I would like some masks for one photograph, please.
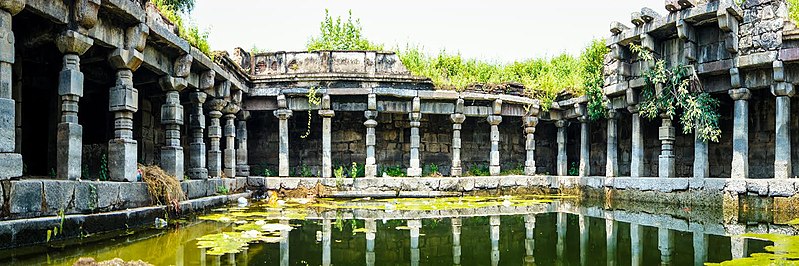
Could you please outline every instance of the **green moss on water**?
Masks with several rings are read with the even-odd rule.
[[[748,265],[799,265],[799,236],[793,236],[777,234],[764,234],[747,233],[738,237],[762,240],[774,242],[774,244],[764,248],[769,253],[753,253],[750,257],[735,259],[718,263],[706,263],[705,265],[737,266]]]

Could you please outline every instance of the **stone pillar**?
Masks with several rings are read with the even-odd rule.
[[[56,42],[58,48],[63,54],[63,67],[59,77],[59,95],[61,99],[61,120],[58,125],[57,142],[57,179],[64,179],[77,180],[81,178],[82,162],[82,127],[78,122],[79,101],[83,94],[83,85],[84,77],[80,70],[80,56],[86,52],[93,44],[93,39],[72,30],[68,30],[57,37]],[[9,152],[6,148],[1,152]]]
[[[641,225],[634,223],[630,223],[631,259],[631,266],[638,266],[643,265],[643,243],[642,239],[643,233],[643,228]]]
[[[499,145],[500,134],[498,125],[502,122],[501,110],[502,106],[502,100],[497,99],[493,103],[493,115],[488,116],[487,119],[488,122],[491,126],[491,145],[490,162],[489,171],[491,176],[497,176],[500,174],[501,170],[500,162]]]
[[[748,156],[749,152],[748,141],[748,113],[748,101],[751,96],[749,89],[745,88],[738,89],[730,89],[729,94],[735,102],[734,109],[733,148],[733,152],[731,178],[738,179],[748,178]]]
[[[236,168],[236,150],[235,146],[236,134],[236,124],[235,126],[236,115],[240,110],[240,108],[236,103],[229,102],[222,111],[224,115],[225,121],[224,131],[223,131],[225,139],[224,159],[224,175],[228,178],[235,178],[237,173]]]
[[[536,219],[535,214],[528,214],[524,216],[525,226],[525,255],[523,259],[523,265],[527,266],[531,266],[535,265],[535,259],[534,255],[535,245],[535,223]]]
[[[695,131],[694,138],[695,136],[694,150],[695,156],[694,154],[693,177],[696,178],[705,178],[709,177],[709,169],[708,146],[708,142],[702,140]]]
[[[366,231],[365,235],[366,243],[366,256],[365,261],[367,266],[371,266],[375,265],[376,258],[374,250],[375,246],[376,231],[377,231],[376,221],[373,219],[366,219],[365,222],[365,227]]]
[[[411,177],[420,177],[422,173],[419,150],[420,146],[420,135],[419,131],[421,116],[421,111],[420,113],[421,105],[419,97],[415,97],[412,101],[412,112],[409,114],[411,130],[410,143],[410,166],[407,170],[407,175]]]
[[[15,40],[12,25],[12,17],[18,13],[26,6],[26,0],[5,0],[0,3],[0,122],[0,155],[0,180],[10,179],[9,178],[22,176],[23,168],[22,155],[16,152],[16,104],[12,94],[13,85],[12,76],[12,66],[15,61]]]
[[[368,94],[367,109],[364,113],[366,120],[364,124],[366,128],[366,152],[365,173],[365,177],[377,177],[376,153],[375,151],[376,139],[376,133],[375,129],[378,124],[376,120],[377,116],[378,116],[376,94]]]
[[[658,173],[660,178],[671,178],[675,177],[675,158],[673,150],[676,135],[674,125],[673,127],[671,117],[665,114],[661,114],[662,124],[659,130],[659,138],[661,142],[661,153],[659,156],[659,163],[658,165],[659,169]]]
[[[292,110],[288,109],[285,95],[277,95],[278,108],[280,109],[274,111],[274,114],[279,120],[279,177],[288,177],[290,165],[289,162],[289,137],[288,120],[292,115]]]
[[[616,226],[616,222],[612,219],[605,219],[606,239],[606,265],[611,266],[616,265],[617,247],[617,237],[618,227]]]
[[[607,119],[607,144],[606,167],[606,177],[618,177],[618,141],[617,137],[618,131],[618,121],[619,115],[617,111],[612,108],[608,110]]]
[[[133,87],[133,72],[140,67],[143,59],[142,51],[146,43],[146,39],[149,33],[149,29],[144,23],[127,29],[125,39],[125,47],[114,50],[110,55],[108,60],[113,68],[117,69],[116,78],[116,85],[109,90],[109,111],[114,114],[114,138],[109,141],[108,150],[108,167],[110,181],[124,181],[133,182],[137,181],[137,142],[133,138],[133,115],[138,109],[138,90]]]
[[[250,176],[250,167],[248,164],[248,139],[247,122],[250,117],[249,111],[241,110],[237,115],[238,121],[237,119],[236,136],[237,145],[236,154],[236,176],[242,177],[246,177]]]
[[[694,265],[703,265],[707,261],[708,241],[708,237],[702,232],[693,232],[693,239],[694,261]]]
[[[500,230],[500,216],[490,216],[490,228],[491,250],[491,266],[495,266],[499,264],[500,256],[499,248]]]
[[[461,256],[462,252],[460,240],[462,222],[460,218],[451,218],[451,225],[453,242],[453,265],[461,265]]]
[[[522,118],[524,126],[524,130],[526,137],[525,145],[526,153],[525,167],[524,169],[525,175],[536,175],[535,146],[535,134],[536,128],[538,121],[538,117],[528,114]]]
[[[323,178],[328,178],[332,177],[332,172],[331,137],[332,117],[334,117],[335,113],[331,108],[331,101],[329,95],[324,95],[322,99],[321,106],[321,110],[317,111],[322,118],[322,169],[321,174]]]
[[[672,257],[671,256],[674,249],[674,243],[672,240],[672,233],[670,229],[664,228],[660,227],[662,228],[658,228],[658,248],[660,252],[661,261],[661,265],[671,265],[671,261]]]
[[[578,118],[581,126],[580,145],[579,175],[583,177],[590,175],[590,140],[589,121],[588,117],[584,115]]]
[[[190,179],[208,179],[208,171],[206,167],[206,147],[204,142],[205,118],[203,110],[203,106],[207,97],[206,93],[202,91],[194,91],[189,94],[192,106],[189,118],[190,135],[189,156],[190,156],[188,174]],[[207,78],[208,73],[211,73],[211,80],[213,80],[213,72],[209,71],[201,75],[201,84],[203,84],[203,80]]]
[[[422,226],[421,220],[408,220],[407,225],[410,229],[410,248],[411,266],[419,266],[420,255],[419,244],[420,230]]]
[[[557,166],[556,172],[558,176],[568,176],[568,164],[566,151],[567,133],[568,122],[564,120],[556,120],[555,124],[557,128]]]
[[[644,154],[643,135],[641,131],[641,119],[639,111],[639,105],[634,105],[628,106],[628,110],[631,114],[632,125],[631,150],[631,165],[630,163],[631,171],[630,176],[636,178],[644,176]]]
[[[193,57],[189,54],[178,57],[173,66],[173,76],[165,76],[160,79],[159,83],[162,89],[166,94],[166,100],[161,109],[161,124],[163,124],[165,129],[165,142],[163,147],[161,147],[161,155],[160,164],[162,168],[168,174],[174,176],[179,180],[183,180],[184,176],[184,154],[180,138],[180,131],[181,127],[184,123],[184,114],[183,107],[180,100],[180,92],[187,87],[187,82],[186,78],[190,73]]]
[[[209,122],[208,131],[209,147],[207,153],[207,161],[208,173],[210,178],[220,178],[222,175],[222,154],[221,147],[222,128],[220,123],[220,119],[223,115],[222,111],[228,103],[224,99],[216,98],[206,102],[206,108],[208,111]]]
[[[775,157],[774,168],[775,172],[774,179],[785,179],[793,177],[792,173],[791,154],[791,109],[790,104],[791,98],[795,93],[793,85],[785,80],[783,65],[783,61],[773,61],[773,76],[775,83],[771,85],[771,90],[776,99]]]
[[[462,125],[466,118],[467,117],[463,114],[464,104],[464,100],[459,98],[456,102],[454,113],[450,115],[450,118],[453,123],[452,153],[451,176],[456,177],[462,176],[463,172],[461,160],[461,133]]]

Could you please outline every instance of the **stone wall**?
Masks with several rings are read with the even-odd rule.
[[[788,9],[786,1],[776,0],[746,0],[742,6],[744,10],[743,20],[739,25],[739,50],[743,55],[760,52],[777,50],[782,46],[784,21],[788,16]]]

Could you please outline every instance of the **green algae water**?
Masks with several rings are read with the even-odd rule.
[[[112,259],[139,260],[155,265],[700,265],[723,262],[730,265],[768,265],[776,261],[778,265],[793,265],[799,241],[790,235],[796,231],[791,225],[714,223],[714,214],[693,214],[686,210],[662,214],[608,209],[575,202],[571,199],[554,197],[463,197],[438,199],[342,200],[289,200],[277,202],[257,202],[247,207],[231,206],[180,222],[172,221],[166,229],[153,228],[115,232],[104,236],[91,236],[76,242],[52,244],[13,250],[0,251],[0,265],[71,265],[81,257],[93,257],[99,261]],[[729,236],[738,231],[763,233]],[[701,215],[706,221],[692,221],[692,215]]]

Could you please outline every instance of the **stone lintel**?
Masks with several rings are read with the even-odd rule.
[[[774,61],[777,60],[778,55],[778,51],[767,51],[752,54],[735,57],[735,65],[739,68],[755,68],[767,66],[771,66]]]

